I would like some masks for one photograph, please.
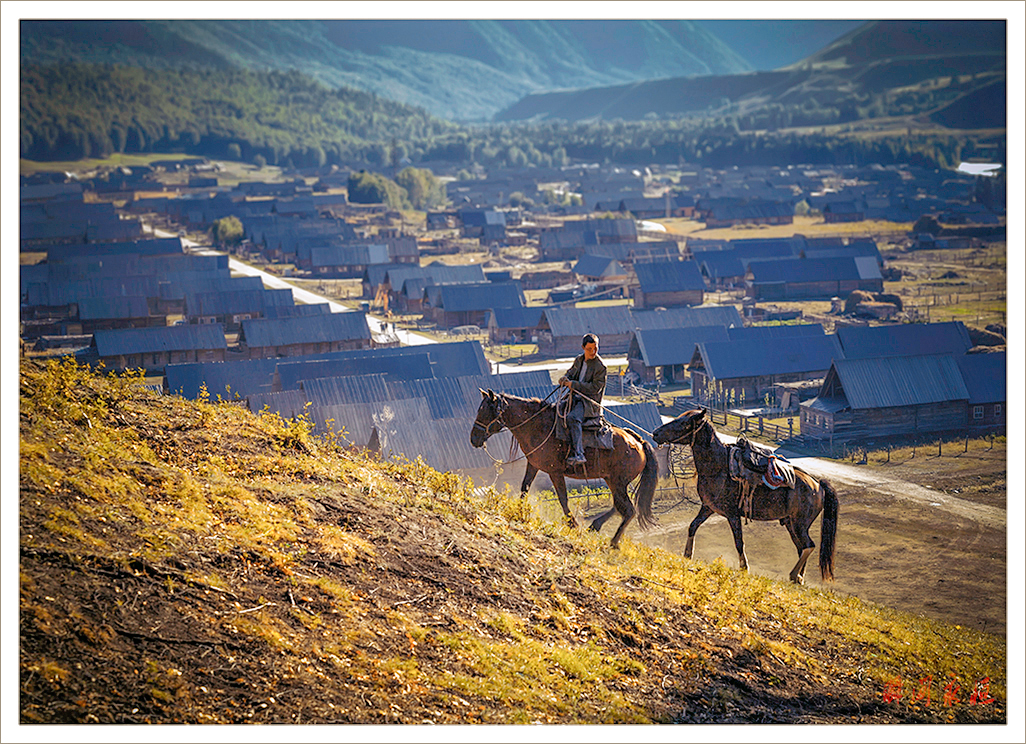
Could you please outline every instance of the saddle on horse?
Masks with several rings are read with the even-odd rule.
[[[591,448],[609,450],[614,449],[615,443],[613,430],[604,417],[591,417],[584,420],[582,425],[583,443],[585,449]],[[557,415],[557,422],[555,434],[557,441],[569,441],[570,436],[563,422],[562,416]]]
[[[737,439],[735,443],[728,446],[728,467],[730,477],[740,484],[739,508],[746,517],[751,519],[752,496],[756,488],[761,484],[771,489],[786,487],[790,488],[795,486],[794,467],[784,458],[775,454],[770,447],[749,441],[742,433]]]

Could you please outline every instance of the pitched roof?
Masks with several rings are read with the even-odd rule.
[[[275,380],[282,389],[295,389],[323,378],[336,378],[349,379],[360,375],[383,374],[388,378],[403,379],[433,377],[429,355],[425,352],[399,356],[363,356],[324,360],[280,361],[275,372]]]
[[[375,264],[387,264],[389,259],[387,245],[363,245],[343,244],[345,245],[321,246],[311,246],[310,251],[310,260],[313,267],[347,266]]]
[[[838,257],[836,258],[800,258],[749,262],[748,269],[752,275],[754,284],[819,282],[829,281],[883,279],[877,262],[870,257]]]
[[[313,315],[329,314],[331,311],[329,303],[302,304],[271,305],[264,307],[264,317],[271,318],[280,318]]]
[[[958,355],[966,352],[972,345],[967,328],[959,321],[940,323],[886,325],[882,326],[840,327],[835,332],[846,359],[884,356],[899,356],[949,353]]]
[[[180,326],[114,330],[99,330],[94,332],[93,343],[100,357],[111,357],[131,354],[194,350],[226,349],[227,345],[223,330],[220,326],[206,325],[184,325]]]
[[[634,268],[642,291],[648,293],[705,290],[705,284],[697,263],[693,261],[673,261],[667,262],[637,263]]]
[[[450,312],[480,311],[502,307],[519,307],[524,305],[524,297],[520,282],[487,282],[471,284],[436,285],[426,287],[426,295],[429,303],[434,307]]]
[[[727,327],[739,327],[744,324],[736,307],[732,305],[703,305],[689,307],[669,308],[654,310],[632,310],[631,314],[635,327],[639,329],[670,328],[679,328],[700,326],[719,325]]]
[[[721,325],[714,326],[698,326],[679,328],[667,328],[643,330],[636,331],[632,347],[636,344],[645,365],[649,367],[668,365],[680,365],[689,363],[698,343],[704,342],[728,340],[727,329]]]
[[[727,332],[730,341],[750,341],[789,337],[798,337],[821,336],[825,335],[825,330],[821,324],[798,324],[792,325],[783,324],[771,326],[764,326],[732,327]]]
[[[579,276],[595,277],[612,276],[625,276],[627,272],[614,258],[585,253],[573,267],[572,271]]]
[[[998,352],[976,353],[960,355],[955,358],[969,394],[969,404],[977,404],[1004,402],[1007,398],[1006,386],[1007,374],[1007,366],[1006,351]]]
[[[142,296],[128,296],[126,297],[109,297],[83,298],[78,301],[79,320],[94,320],[128,318],[144,318],[150,316],[147,298]]]
[[[731,250],[723,251],[708,251],[695,253],[696,260],[705,275],[712,279],[717,279],[725,277],[738,277],[743,276],[747,268],[745,260],[737,251]]]
[[[167,365],[165,372],[165,389],[188,398],[198,397],[201,384],[205,383],[210,394],[233,397],[237,394],[245,397],[252,394],[270,392],[275,371],[282,359],[254,359],[236,361],[177,364]],[[441,378],[488,374],[489,366],[479,341],[469,341],[412,346],[340,351],[314,355],[291,357],[287,363],[318,360],[368,358],[385,358],[428,355],[435,376]]]
[[[98,242],[68,245],[52,246],[47,248],[48,259],[59,260],[81,255],[102,256],[125,254],[143,254],[148,255],[179,254],[184,253],[182,241],[178,236],[171,238],[153,238],[127,241],[107,242]]]
[[[614,335],[631,333],[635,327],[629,306],[623,305],[614,306],[584,307],[545,307],[543,315],[554,337],[576,336],[580,337],[587,333],[594,333],[600,338],[600,346],[602,334]]]
[[[833,360],[841,356],[834,336],[813,336],[809,337],[790,337],[748,341],[703,342],[698,344],[691,364],[702,363],[709,377],[716,379],[728,379],[780,374],[826,372],[830,367]]]
[[[545,308],[541,306],[524,306],[509,308],[495,308],[490,310],[490,317],[488,322],[490,326],[493,322],[496,328],[532,328],[537,326],[540,321],[542,313]]]
[[[298,317],[243,320],[240,338],[250,347],[282,347],[296,344],[369,339],[371,335],[365,314],[358,312],[343,312],[326,315],[319,315]]]
[[[954,357],[946,354],[937,355],[899,356],[835,360],[824,387],[829,385],[829,375],[834,375],[838,378],[846,400],[852,409],[880,408],[937,403],[958,400],[968,400],[970,396]]]
[[[194,316],[228,315],[236,313],[262,312],[267,306],[290,306],[294,304],[292,289],[262,289],[225,292],[203,292],[187,293],[185,299],[185,310],[187,315]]]

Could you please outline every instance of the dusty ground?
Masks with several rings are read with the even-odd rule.
[[[862,466],[818,458],[791,457],[793,462],[811,473],[831,478],[840,497],[840,517],[833,589],[871,602],[986,631],[1005,634],[1007,610],[1007,543],[1005,465],[1005,445],[996,445],[993,451],[961,456],[951,447],[948,455],[939,458],[926,451],[919,452],[917,467],[908,462]],[[627,535],[646,544],[682,554],[689,524],[699,509],[693,483],[684,482],[679,490],[660,491],[658,527],[645,533],[632,526]],[[746,553],[753,572],[785,581],[797,555],[785,529],[775,522],[752,522],[744,526]],[[722,517],[714,516],[702,526],[696,537],[695,558],[707,562],[722,560],[728,568],[737,568],[737,557],[730,528]],[[593,496],[589,512],[584,499],[575,500],[575,508],[590,514],[608,506]],[[523,465],[511,465],[509,481],[518,487]],[[810,569],[805,578],[810,585],[821,585],[818,572]],[[540,474],[534,489],[547,488],[549,483]],[[810,534],[819,543],[818,519]],[[959,494],[970,484],[977,484],[966,497]],[[661,486],[675,488],[673,479],[666,479]],[[809,564],[815,567],[816,553]]]

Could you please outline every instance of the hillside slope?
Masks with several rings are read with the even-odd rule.
[[[384,20],[141,20],[140,21],[24,21],[21,26],[22,62],[48,63],[70,61],[110,63],[151,68],[235,68],[259,71],[300,71],[333,88],[348,86],[427,110],[435,116],[460,121],[482,121],[531,92],[600,86],[657,78],[741,72],[752,67],[709,32],[689,21],[601,20],[461,20],[432,21]]]
[[[1005,79],[1006,62],[1005,23],[997,21],[875,21],[854,30],[820,52],[796,64],[771,72],[711,75],[644,81],[629,85],[532,94],[495,115],[498,121],[559,119],[578,121],[594,118],[634,120],[649,116],[736,116],[745,127],[745,116],[752,117],[755,123],[768,112],[787,111],[798,125],[821,125],[888,116],[915,116],[931,112]],[[960,116],[959,123],[966,129],[993,128],[998,117],[994,111],[980,110],[973,116]]]
[[[618,552],[608,549],[608,536],[572,531],[538,508],[416,463],[379,463],[334,441],[313,439],[304,423],[253,415],[237,405],[159,395],[142,389],[133,377],[98,376],[72,362],[22,363],[20,412],[20,717],[22,723],[406,723],[819,722],[824,723],[1005,722],[1005,643],[993,636],[905,615],[829,592],[786,585],[625,542]]]

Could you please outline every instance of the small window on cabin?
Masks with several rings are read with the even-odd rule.
[[[978,405],[973,407],[973,416],[974,420],[978,420],[983,418],[984,414],[984,406]]]
[[[1002,413],[1002,408],[1001,404],[995,404],[994,409],[994,415],[999,417]]]

